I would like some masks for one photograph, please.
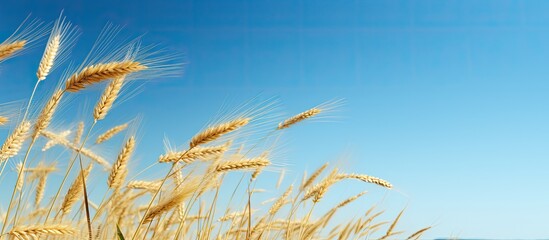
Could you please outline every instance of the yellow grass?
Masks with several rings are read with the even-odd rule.
[[[283,185],[285,172],[281,172],[282,163],[276,157],[276,149],[264,143],[289,131],[296,125],[325,112],[323,108],[313,108],[275,123],[262,120],[259,113],[267,108],[244,109],[251,116],[235,115],[217,119],[193,136],[182,136],[178,139],[190,139],[181,150],[169,150],[157,153],[158,161],[134,161],[141,156],[139,140],[145,136],[136,135],[130,123],[111,124],[100,120],[106,119],[109,111],[125,111],[112,108],[115,100],[124,93],[123,89],[135,73],[156,68],[148,63],[161,61],[140,59],[139,52],[129,47],[131,54],[121,54],[122,50],[114,50],[110,56],[92,56],[93,59],[109,59],[107,62],[87,62],[78,70],[60,81],[56,89],[34,89],[40,91],[49,91],[54,93],[41,104],[29,104],[23,118],[0,117],[0,125],[10,123],[12,129],[2,129],[6,138],[0,149],[0,179],[10,187],[10,193],[5,192],[0,196],[6,205],[0,207],[2,229],[0,235],[23,239],[116,239],[123,235],[127,239],[324,239],[328,238],[351,239],[375,238],[388,239],[418,238],[431,227],[408,232],[406,236],[397,228],[403,212],[388,222],[377,221],[381,212],[373,213],[373,206],[353,205],[362,208],[365,213],[347,217],[334,223],[333,218],[341,209],[360,201],[366,192],[354,193],[339,198],[339,204],[323,208],[316,207],[322,199],[331,198],[330,189],[338,187],[338,182],[368,187],[370,191],[388,191],[394,187],[388,180],[364,174],[347,173],[336,168],[328,170],[328,164],[310,163],[320,166],[308,177],[304,174],[301,182],[283,188],[282,192],[270,190],[263,192],[255,188],[257,181],[271,182],[274,188]],[[71,123],[56,114],[59,106],[76,106],[80,102],[91,100],[76,94],[71,102],[65,102],[67,96],[104,81],[109,81],[92,112],[83,114],[83,118]],[[53,66],[63,42],[62,32],[55,28],[44,48],[44,53],[37,71],[38,81],[43,80],[55,70]],[[25,40],[0,45],[0,59],[11,57],[25,46]],[[36,161],[36,156],[58,150],[58,159],[45,159],[41,162]],[[272,203],[264,205],[255,198],[256,194],[272,194]],[[251,133],[258,135],[255,143],[232,147],[233,142],[245,143]],[[123,142],[108,140],[125,130],[128,134]],[[92,128],[101,124],[110,130],[97,134]],[[239,175],[242,180],[235,186],[228,175]],[[15,175],[3,170],[5,166],[15,166]],[[270,132],[254,131],[265,125],[269,125]],[[281,173],[278,178],[262,173],[273,171]],[[107,149],[117,149],[118,155],[111,157]],[[160,68],[150,72],[165,76]],[[62,170],[56,167],[55,160],[61,162]],[[87,127],[84,122],[93,123]]]

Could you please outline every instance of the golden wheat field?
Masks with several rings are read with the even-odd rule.
[[[78,45],[79,31],[65,17],[61,16],[50,25],[44,24],[37,20],[28,19],[19,26],[13,26],[14,33],[0,44],[0,64],[24,55],[28,48],[40,49],[43,54],[36,68],[35,87],[27,99],[0,104],[0,124],[6,136],[0,149],[0,181],[9,188],[0,195],[3,204],[0,209],[1,239],[252,239],[419,239],[431,226],[420,229],[399,229],[399,221],[404,209],[390,221],[380,221],[385,211],[374,205],[360,205],[361,209],[356,209],[356,216],[348,216],[345,221],[333,222],[333,215],[353,201],[359,201],[367,192],[352,195],[330,209],[315,208],[339,182],[356,185],[372,185],[371,191],[386,191],[393,188],[390,179],[342,170],[331,164],[320,164],[309,174],[304,173],[301,180],[292,185],[282,186],[285,165],[277,162],[275,146],[280,135],[295,128],[306,128],[308,120],[323,117],[339,106],[340,101],[329,101],[290,116],[279,122],[270,121],[272,105],[269,101],[242,105],[221,116],[213,118],[192,136],[179,136],[188,140],[179,147],[168,147],[151,166],[132,167],[139,156],[139,138],[145,137],[138,133],[139,121],[122,122],[103,124],[111,111],[124,111],[124,108],[112,108],[136,86],[132,82],[162,77],[185,78],[179,74],[184,66],[178,55],[164,50],[160,44],[145,45],[141,40],[147,36],[130,39],[118,38],[121,28],[111,25],[106,26],[84,60],[72,59],[71,49]],[[266,190],[256,188],[256,179],[261,179],[263,170],[279,172],[279,179],[266,179],[276,184],[282,194],[273,194],[268,202],[256,202],[254,195]],[[68,122],[56,115],[60,108],[69,109],[84,100],[93,103],[93,111],[80,114],[81,121]],[[147,170],[153,167],[161,170],[163,177],[156,179],[147,179]],[[83,99],[82,91],[103,91],[97,99]],[[240,179],[237,186],[226,184],[228,174]],[[55,152],[56,159],[44,159],[38,156],[47,151]],[[102,152],[98,146],[117,150],[115,156]],[[56,82],[54,89],[44,88],[44,81]],[[34,93],[47,93],[45,100],[36,98]],[[48,78],[53,71],[60,72],[60,78]],[[97,128],[109,129],[98,133]]]

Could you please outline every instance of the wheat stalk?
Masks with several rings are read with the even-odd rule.
[[[18,154],[21,148],[23,143],[26,138],[31,125],[29,121],[24,121],[18,126],[16,128],[6,140],[0,149],[0,162],[5,161],[10,158]]]
[[[118,133],[124,130],[128,127],[128,126],[127,122],[126,124],[119,125],[112,128],[108,130],[97,138],[95,143],[98,144],[108,140],[114,136]]]
[[[42,235],[72,235],[76,233],[76,230],[72,227],[68,225],[53,224],[51,225],[46,225],[24,226],[15,226],[8,234],[19,239],[40,239]]]
[[[6,43],[0,44],[0,61],[8,58],[15,54],[17,52],[23,49],[27,41],[25,40],[21,40],[10,43]]]
[[[237,118],[237,119],[221,124],[214,126],[210,127],[196,135],[191,139],[190,144],[190,148],[193,148],[199,145],[207,143],[213,141],[226,134],[233,131],[246,125],[250,122],[251,118]]]
[[[135,148],[135,139],[132,135],[127,141],[123,148],[119,154],[116,161],[113,165],[107,183],[110,188],[117,189],[121,186],[124,181],[127,171],[127,164]]]
[[[131,73],[134,73],[146,69],[147,67],[138,62],[132,61],[123,61],[119,62],[113,62],[93,65],[86,67],[80,72],[75,74],[68,78],[65,84],[65,90],[69,92],[77,92],[85,88],[90,85],[109,79],[114,79],[123,77]]]

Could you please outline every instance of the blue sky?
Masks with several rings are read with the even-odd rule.
[[[174,79],[156,79],[145,84],[141,94],[126,101],[109,116],[114,125],[140,114],[144,115],[140,153],[144,162],[153,161],[163,148],[162,140],[165,136],[181,145],[208,121],[226,101],[240,103],[259,95],[278,98],[285,114],[293,114],[330,99],[343,98],[347,102],[332,122],[314,122],[300,126],[284,135],[289,141],[283,155],[296,179],[304,169],[311,170],[325,161],[335,162],[341,156],[350,156],[343,169],[380,176],[392,181],[397,190],[386,194],[384,204],[392,214],[407,206],[402,228],[411,230],[434,224],[427,237],[548,238],[549,230],[545,224],[549,209],[548,175],[549,159],[548,93],[549,89],[549,2],[537,1],[180,1],[39,1],[35,0],[15,1],[2,1],[0,9],[0,38],[6,38],[28,14],[46,21],[53,21],[61,10],[83,33],[74,52],[75,57],[84,55],[98,33],[107,22],[125,26],[125,33],[135,36],[146,32],[145,41],[158,42],[185,55],[186,66],[184,76]],[[41,51],[36,49],[27,54],[4,63],[0,71],[2,91],[0,102],[26,98],[32,89],[36,67]],[[372,192],[381,190],[354,184],[350,187],[333,191],[331,197],[356,194],[365,188]]]

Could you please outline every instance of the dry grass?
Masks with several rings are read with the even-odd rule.
[[[218,119],[184,143],[185,150],[168,150],[148,166],[133,159],[141,156],[137,143],[141,137],[134,131],[128,131],[124,142],[119,143],[113,137],[129,128],[135,130],[129,123],[113,126],[105,120],[116,102],[124,93],[122,89],[128,81],[137,79],[136,74],[147,71],[146,77],[167,76],[175,64],[165,63],[173,57],[152,57],[151,48],[141,46],[140,41],[136,40],[112,49],[109,44],[115,43],[110,35],[120,30],[109,26],[91,52],[78,69],[63,76],[49,99],[41,104],[32,104],[33,90],[23,117],[16,114],[0,116],[0,125],[7,124],[14,128],[5,132],[6,138],[0,150],[0,182],[14,188],[9,204],[0,208],[4,209],[0,236],[9,236],[19,239],[116,239],[121,233],[127,239],[372,239],[404,239],[403,232],[397,229],[402,216],[402,212],[392,221],[380,221],[383,211],[374,212],[372,207],[354,217],[334,218],[340,210],[361,200],[366,191],[353,195],[341,197],[339,204],[332,206],[323,206],[331,201],[320,201],[333,196],[329,192],[341,181],[361,187],[365,185],[373,187],[377,191],[388,191],[394,187],[391,183],[380,178],[364,174],[347,174],[337,168],[329,169],[327,163],[320,166],[308,178],[304,173],[302,182],[290,185],[281,192],[274,190],[261,191],[255,186],[259,182],[271,183],[272,187],[284,186],[286,173],[282,168],[286,165],[277,158],[277,142],[280,136],[297,124],[327,114],[330,104],[320,105],[281,121],[273,121],[270,102],[257,107],[242,108]],[[52,29],[36,74],[38,79],[34,90],[43,91],[37,84],[50,76],[63,59],[74,33],[70,24],[60,17]],[[76,122],[70,123],[56,110],[72,95],[100,82],[108,82],[94,109]],[[0,46],[0,61],[13,57],[43,33],[27,34],[5,40]],[[259,195],[274,194],[269,207],[261,207]],[[407,239],[418,239],[430,226],[411,233]],[[88,100],[77,94],[66,106]],[[16,175],[2,171],[9,163],[15,166]],[[57,170],[56,161],[62,163],[64,174],[50,174]],[[93,130],[96,125],[110,129],[99,135]],[[120,149],[117,155],[112,156],[106,149]],[[233,182],[233,175],[240,176],[241,181]],[[44,142],[42,152],[35,146]],[[279,177],[272,177],[271,172],[280,173]],[[93,167],[99,164],[103,169]]]

